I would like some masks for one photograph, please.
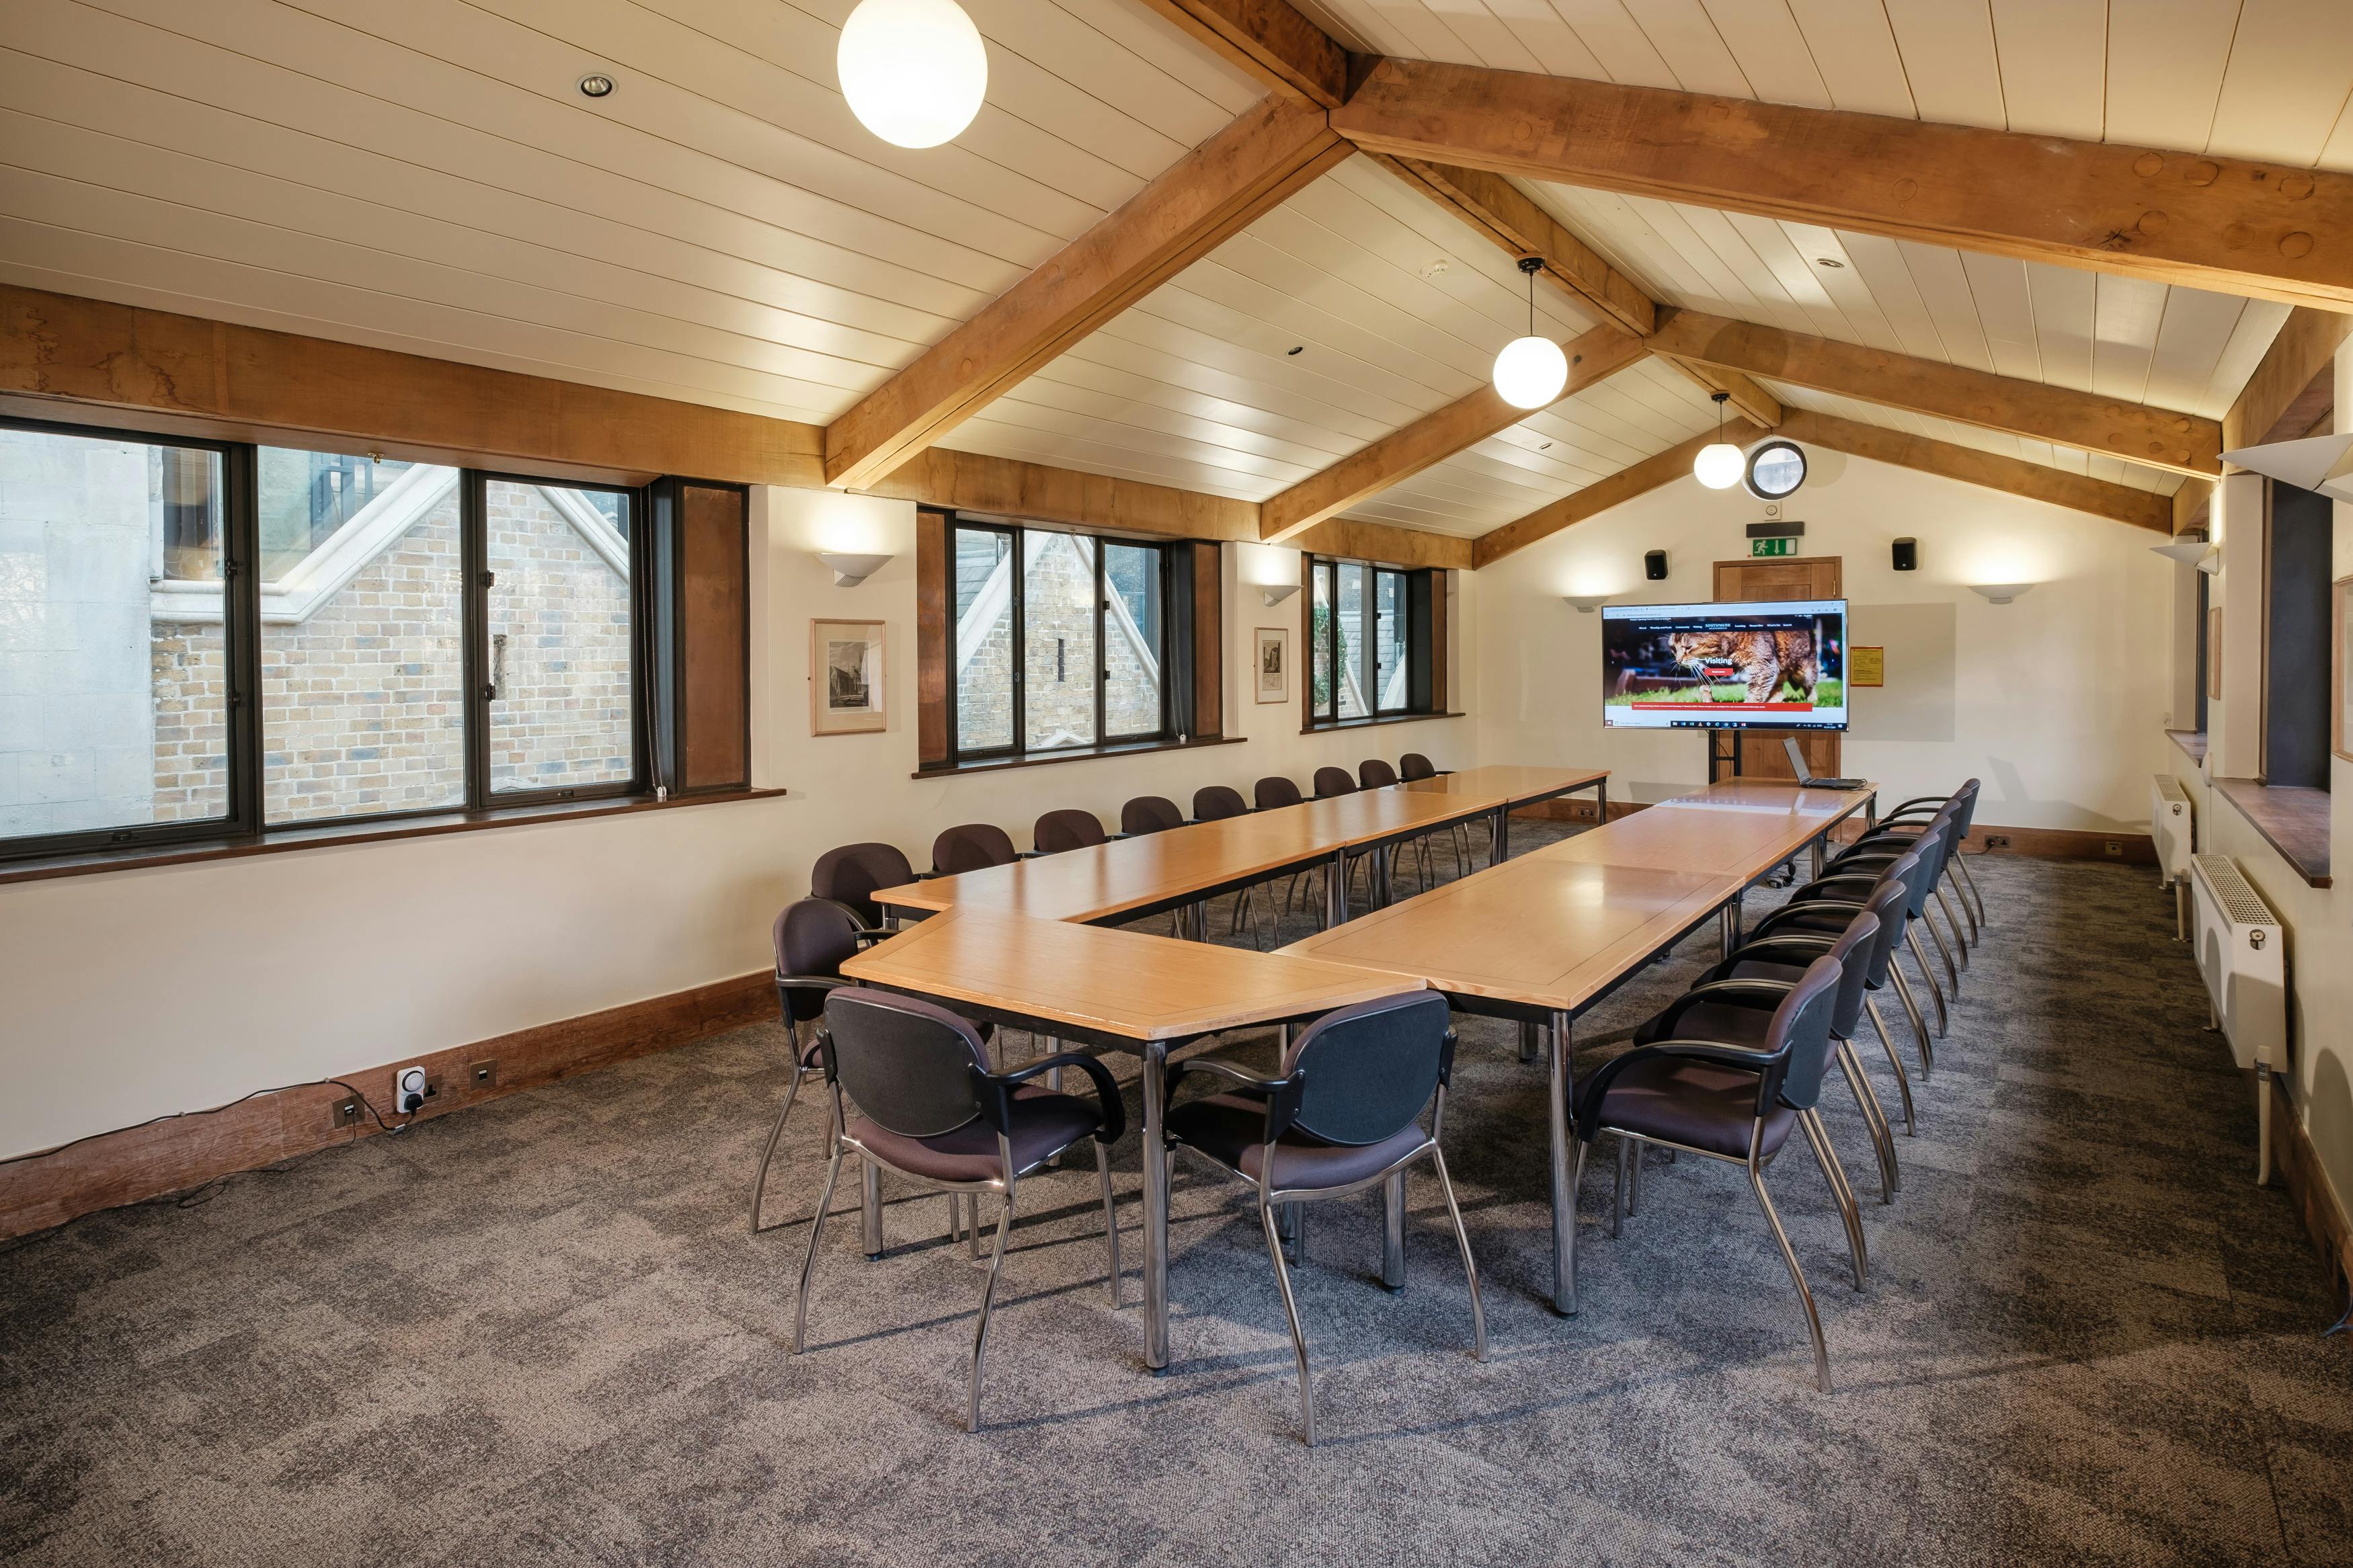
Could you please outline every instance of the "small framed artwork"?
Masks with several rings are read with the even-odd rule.
[[[2218,606],[2209,609],[2206,670],[2207,694],[2210,700],[2221,700],[2222,697],[2222,609]]]
[[[1291,698],[1290,632],[1288,628],[1259,627],[1255,634],[1255,700],[1261,704],[1286,703]]]
[[[2353,621],[2348,621],[2348,610],[2353,607],[2353,576],[2337,580],[2332,586],[2332,751],[2336,756],[2353,762],[2353,752],[2348,745],[2353,742],[2353,713],[2348,713],[2348,700],[2353,696]]]
[[[817,736],[878,731],[887,727],[885,622],[813,619],[811,641],[811,732]]]

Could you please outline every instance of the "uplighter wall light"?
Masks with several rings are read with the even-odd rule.
[[[2006,605],[2030,591],[2034,584],[2031,583],[1993,584],[1970,584],[1972,591],[1982,595],[1994,605]]]
[[[1580,613],[1591,613],[1607,603],[1611,595],[1564,595],[1565,601],[1574,606]]]
[[[835,574],[835,586],[850,587],[858,585],[894,558],[889,554],[881,554],[819,552],[817,558]]]

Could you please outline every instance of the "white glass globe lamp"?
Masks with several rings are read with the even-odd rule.
[[[969,125],[986,96],[987,56],[979,32],[955,0],[862,0],[841,28],[837,53],[838,76],[843,94],[860,122],[880,138],[902,148],[924,149],[948,142]]]

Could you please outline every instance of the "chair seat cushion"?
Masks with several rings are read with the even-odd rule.
[[[1740,1069],[1668,1057],[1654,1057],[1632,1063],[1607,1084],[1598,1116],[1601,1126],[1660,1139],[1737,1159],[1746,1156],[1754,1121],[1758,1075]],[[1766,1117],[1761,1152],[1767,1158],[1778,1152],[1795,1122],[1795,1112],[1777,1104]]]
[[[1387,1139],[1370,1145],[1334,1145],[1294,1129],[1276,1145],[1271,1185],[1277,1190],[1303,1191],[1345,1187],[1377,1174],[1409,1156],[1428,1141],[1419,1124],[1411,1123]],[[1169,1136],[1254,1181],[1260,1180],[1264,1154],[1265,1109],[1262,1096],[1222,1092],[1190,1100],[1169,1110],[1166,1123]]]
[[[845,1136],[891,1167],[918,1177],[942,1182],[977,1183],[1003,1177],[1004,1172],[996,1131],[980,1117],[947,1132],[919,1138],[895,1132],[862,1116],[850,1117]],[[1096,1131],[1102,1123],[1096,1109],[1091,1101],[1026,1085],[1014,1092],[1009,1139],[1017,1174],[1025,1173]]]

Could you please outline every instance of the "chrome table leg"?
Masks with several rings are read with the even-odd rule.
[[[1143,1054],[1142,1096],[1144,1126],[1142,1152],[1145,1242],[1144,1289],[1145,1363],[1155,1373],[1164,1372],[1169,1361],[1168,1254],[1169,1173],[1164,1128],[1166,1043],[1146,1041]]]
[[[880,1194],[879,1167],[872,1161],[861,1160],[862,1174],[862,1198],[861,1203],[864,1252],[870,1260],[879,1258],[883,1250]]]
[[[1532,1022],[1523,1021],[1518,1025],[1519,1036],[1520,1059],[1523,1064],[1533,1063],[1537,1058],[1539,1040],[1539,1026]]]
[[[1383,1241],[1382,1282],[1391,1291],[1401,1291],[1405,1286],[1404,1226],[1405,1205],[1405,1177],[1401,1170],[1391,1174],[1382,1184]]]
[[[1553,1300],[1556,1310],[1568,1316],[1577,1313],[1573,1249],[1577,1194],[1570,1177],[1569,1126],[1571,1016],[1564,1009],[1552,1013],[1549,1084],[1550,1137],[1550,1178],[1553,1237]]]

